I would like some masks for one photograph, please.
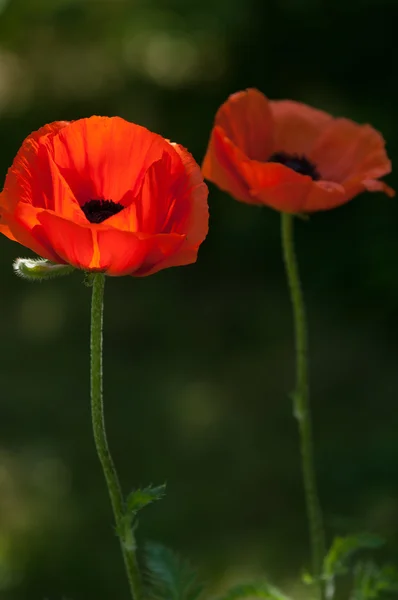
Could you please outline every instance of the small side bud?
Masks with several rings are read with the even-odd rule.
[[[56,264],[41,258],[35,259],[19,258],[14,261],[13,266],[14,271],[18,276],[30,281],[40,281],[60,276],[68,275],[74,271],[74,267],[68,265]]]

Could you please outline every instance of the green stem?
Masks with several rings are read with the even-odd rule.
[[[294,394],[294,414],[298,422],[302,467],[312,553],[312,560],[313,576],[320,578],[325,551],[325,543],[322,514],[318,497],[315,471],[309,396],[308,371],[308,336],[304,303],[294,246],[293,231],[293,225],[294,215],[282,213],[281,218],[281,229],[284,261],[293,311],[295,334],[296,358],[296,388]],[[320,598],[323,598],[323,585],[321,579],[318,579]]]
[[[128,520],[125,515],[125,510],[122,492],[118,478],[108,445],[105,428],[103,405],[102,380],[102,348],[103,300],[104,296],[105,274],[94,274],[92,278],[91,332],[91,406],[93,431],[97,453],[101,463],[110,497],[124,561],[131,593],[133,600],[140,600],[142,596],[142,585],[135,552],[135,539]]]

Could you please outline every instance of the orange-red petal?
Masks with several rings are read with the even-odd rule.
[[[343,204],[349,200],[347,192],[343,186],[337,183],[325,181],[312,181],[311,187],[303,202],[299,211],[297,212],[308,213],[323,210],[333,209]]]
[[[274,139],[273,152],[284,152],[290,154],[294,154],[305,155],[309,153],[320,134],[333,118],[327,113],[298,102],[287,100],[280,100],[278,101],[270,101],[274,130]]]
[[[137,245],[137,251],[135,255],[130,257],[129,262],[123,263],[124,259],[123,252],[119,253],[119,249],[123,250],[120,237],[118,239],[118,257],[111,256],[112,261],[107,271],[108,275],[124,275],[145,276],[151,274],[169,266],[175,266],[170,264],[166,264],[169,257],[175,255],[184,242],[185,236],[178,234],[159,234],[148,236],[141,234],[137,234],[125,233],[126,237],[124,241],[126,252],[130,252],[131,239],[127,236],[135,236]],[[110,237],[108,233],[106,241],[109,249],[112,247],[109,245]]]
[[[361,182],[366,190],[372,192],[382,192],[389,196],[390,198],[395,196],[396,194],[395,190],[382,181],[365,179]]]
[[[65,121],[57,121],[44,126],[31,134],[25,139],[12,164],[8,171],[5,182],[3,191],[0,198],[0,214],[3,207],[6,211],[11,212],[18,202],[24,201],[43,208],[52,208],[46,204],[51,194],[52,185],[50,175],[47,168],[47,156],[40,151],[41,143],[47,136],[53,135],[70,124]]]
[[[185,189],[179,190],[182,195],[185,194],[190,205],[190,210],[186,212],[186,222],[178,228],[179,232],[185,231],[188,244],[192,246],[199,246],[204,240],[208,232],[208,228],[209,212],[207,200],[208,196],[208,187],[204,182],[202,173],[199,166],[196,162],[193,157],[185,148],[178,144],[172,144],[172,146],[179,156],[182,162],[186,175],[186,179],[184,185]]]
[[[0,192],[0,233],[4,235],[13,241],[17,241],[15,237],[12,233],[7,223],[9,216],[7,219],[7,216],[8,212],[1,208],[3,202],[4,192]]]
[[[64,262],[81,269],[89,269],[92,262],[94,251],[94,246],[92,232],[89,226],[86,227],[62,217],[50,211],[42,211],[38,214],[37,218],[42,228],[43,235],[50,246],[57,254],[61,260],[57,262]]]
[[[344,185],[369,179],[377,179],[391,172],[391,164],[386,153],[384,140],[380,133],[368,125],[360,125],[348,119],[339,118],[331,121],[319,137],[309,156],[318,167],[323,179],[338,182]]]
[[[48,139],[48,149],[60,171],[80,204],[84,203],[92,199],[104,199],[116,202],[122,201],[126,193],[130,191],[130,199],[138,193],[147,169],[160,158],[168,143],[161,137],[138,125],[130,123],[119,117],[91,117],[73,122],[69,127],[59,132],[57,136]]]
[[[151,248],[151,238],[141,239],[138,234],[125,231],[121,231],[110,229],[95,231],[99,250],[98,260],[91,264],[91,268],[102,270],[109,275],[117,276],[130,274],[137,270],[142,264]]]
[[[144,275],[159,262],[163,261],[171,254],[177,251],[184,241],[184,236],[177,234],[155,235],[147,235],[109,228],[103,225],[91,225],[83,226],[67,220],[49,211],[41,211],[38,216],[38,220],[43,228],[43,234],[62,260],[58,262],[65,262],[83,270],[100,271],[112,276],[119,276],[133,274],[140,268]]]
[[[259,160],[266,160],[273,150],[273,121],[269,103],[265,95],[255,89],[248,89],[231,95],[223,105],[218,109],[215,119],[215,126],[222,129],[224,135],[250,159]]]
[[[248,203],[253,203],[247,184],[240,172],[240,166],[247,158],[240,149],[231,142],[225,135],[222,129],[216,126],[212,132],[209,144],[202,167],[203,176],[208,180],[216,184],[219,188],[228,193],[238,200]]]
[[[41,213],[47,209],[37,208],[27,203],[22,202],[17,205],[14,211],[6,216],[8,226],[15,241],[28,248],[40,256],[54,262],[63,263],[63,259],[59,256],[49,243],[45,235],[38,218]]]
[[[181,161],[177,154],[173,149],[169,143],[167,148],[160,158],[149,167],[145,173],[139,195],[136,200],[136,207],[139,230],[146,233],[168,233],[173,231],[172,227],[173,221],[166,230],[166,222],[171,208],[175,206],[176,202],[182,205],[182,210],[189,210],[190,206],[181,195],[178,187],[181,181],[186,179],[186,175]]]
[[[248,161],[241,164],[240,169],[248,184],[253,202],[266,205],[277,210],[293,213],[300,212],[313,183],[310,177],[302,175],[287,167],[281,164],[275,163],[264,163],[256,161]]]
[[[190,208],[182,212],[178,210],[178,206],[174,207],[177,214],[173,214],[173,209],[168,217],[170,221],[174,221],[172,230],[184,236],[182,243],[171,252],[155,261],[146,260],[146,265],[136,274],[143,275],[149,275],[165,268],[190,264],[196,261],[199,247],[206,237],[208,230],[208,221],[209,217],[207,200],[208,190],[199,167],[189,152],[179,144],[171,144],[181,159],[187,176],[184,183],[185,189],[178,190]],[[170,227],[172,225],[166,221],[165,225]]]

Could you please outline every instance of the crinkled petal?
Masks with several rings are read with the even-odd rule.
[[[316,211],[332,209],[342,205],[350,199],[344,187],[337,183],[326,181],[312,181],[311,187],[303,202],[302,206],[299,212],[308,213]]]
[[[318,139],[309,156],[318,167],[323,179],[340,183],[345,186],[366,180],[377,179],[391,172],[391,164],[386,153],[384,140],[380,133],[368,125],[360,125],[349,120],[341,118],[330,122]]]
[[[50,211],[43,211],[38,213],[37,218],[42,228],[45,238],[50,246],[64,262],[80,269],[90,270],[94,254],[94,244],[92,230],[89,226],[85,226],[66,219]]]
[[[60,264],[67,262],[57,252],[52,246],[43,228],[39,219],[40,215],[48,211],[47,209],[37,208],[30,204],[21,202],[16,207],[13,213],[8,216],[8,224],[11,232],[17,242],[30,249],[41,257]]]
[[[182,162],[186,175],[179,190],[175,190],[180,194],[184,201],[189,206],[189,210],[185,211],[185,220],[181,222],[173,230],[187,235],[187,243],[193,246],[197,246],[203,242],[208,232],[209,211],[207,202],[208,196],[208,188],[204,181],[200,168],[190,153],[183,146],[176,144],[172,144],[172,146],[179,156]],[[174,215],[170,215],[169,220],[176,217]]]
[[[208,190],[198,165],[187,150],[178,144],[171,144],[182,160],[187,177],[184,183],[184,188],[179,190],[181,196],[188,205],[189,209],[179,214],[177,202],[175,208],[177,215],[173,214],[173,206],[170,211],[169,220],[174,220],[173,230],[185,236],[178,250],[168,256],[164,256],[162,260],[155,262],[150,267],[149,260],[146,268],[140,269],[140,274],[148,275],[168,267],[190,264],[196,261],[199,247],[206,237],[208,230],[208,223],[209,217],[207,200]],[[169,226],[168,221],[164,225]]]
[[[273,151],[273,122],[269,102],[265,95],[255,89],[248,89],[231,95],[223,105],[218,109],[215,119],[215,126],[222,129],[224,135],[250,159],[261,160],[266,160]]]
[[[323,111],[319,110],[298,102],[287,100],[280,100],[278,101],[270,101],[270,105],[274,126],[274,143],[273,152],[284,152],[290,154],[306,155],[310,152],[319,136],[332,119],[331,115]]]
[[[160,159],[168,143],[163,138],[138,125],[130,123],[119,117],[92,117],[76,121],[57,135],[48,140],[48,149],[60,171],[81,205],[92,199],[102,199],[120,202],[130,190],[132,199],[137,195],[146,172],[152,163]]]
[[[153,268],[158,266],[170,256],[177,252],[184,241],[184,236],[177,234],[166,234],[146,235],[109,229],[97,231],[99,252],[99,260],[97,265],[92,264],[92,268],[98,268],[110,275],[116,276],[127,275],[146,275]],[[164,267],[159,266],[156,271]]]
[[[393,189],[382,181],[374,180],[363,180],[362,183],[364,187],[367,191],[374,192],[383,192],[391,198],[395,196],[396,194],[395,190]]]
[[[301,211],[307,195],[311,189],[312,181],[310,177],[302,175],[283,165],[276,163],[262,163],[255,161],[247,161],[241,164],[240,169],[247,182],[249,188],[253,203],[263,204],[278,210],[291,213],[296,213]]]
[[[51,174],[49,170],[47,154],[42,152],[42,140],[56,133],[70,124],[65,121],[58,121],[46,125],[28,136],[23,143],[7,173],[3,192],[0,199],[0,213],[3,208],[11,212],[18,202],[27,202],[39,208],[51,208],[52,192],[52,185]]]
[[[181,183],[185,181],[187,177],[181,160],[169,143],[167,150],[163,153],[161,158],[150,166],[145,175],[139,195],[136,200],[136,207],[139,230],[146,233],[173,233],[173,225],[182,218],[181,214],[177,215],[174,209],[174,219],[169,220],[170,210],[173,206],[183,212],[190,209],[189,203],[184,202],[184,198],[181,192]]]
[[[245,180],[240,173],[240,164],[248,159],[224,134],[223,130],[219,127],[215,127],[212,132],[209,144],[202,167],[203,176],[209,181],[213,182],[222,190],[230,194],[238,200],[249,203],[253,202],[251,197]]]

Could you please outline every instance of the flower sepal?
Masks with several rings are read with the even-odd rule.
[[[58,264],[54,263],[46,259],[40,258],[36,259],[24,258],[18,258],[14,261],[13,266],[14,272],[21,278],[31,281],[40,281],[71,274],[76,269],[70,265]]]

